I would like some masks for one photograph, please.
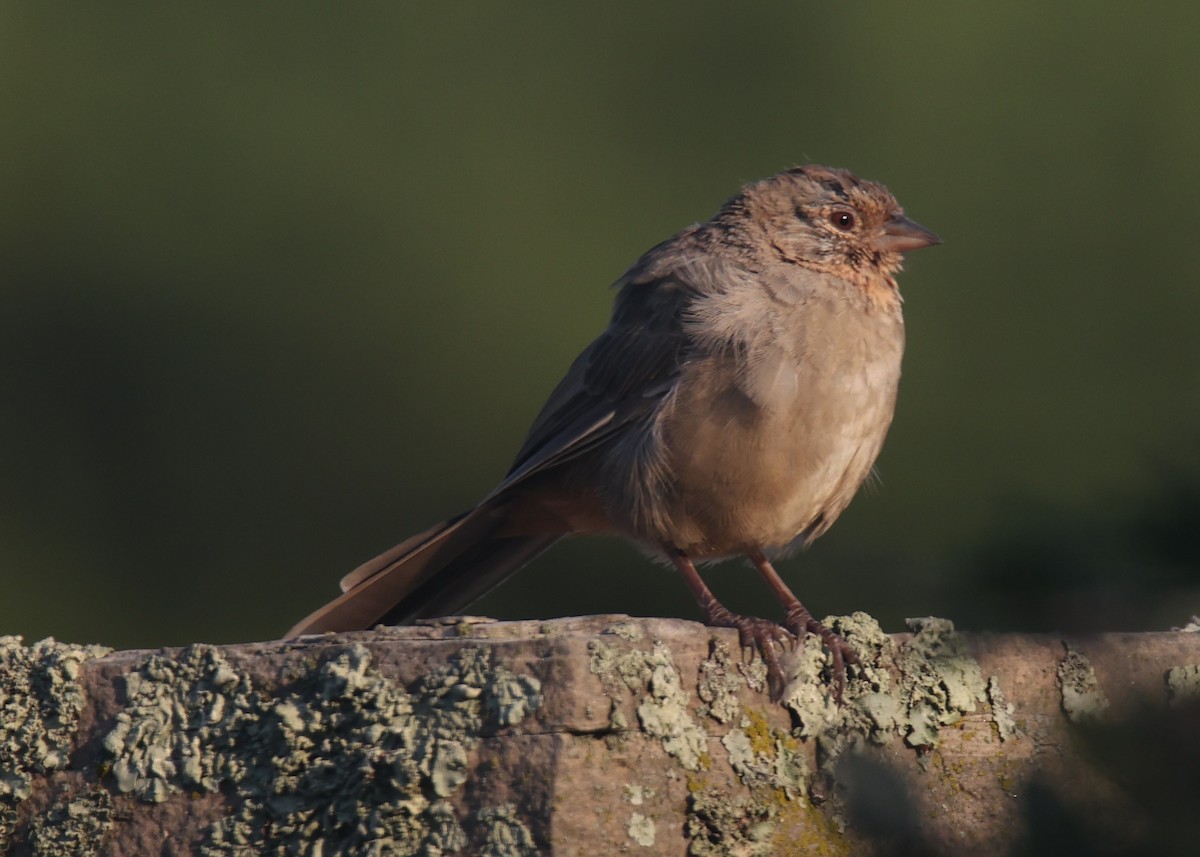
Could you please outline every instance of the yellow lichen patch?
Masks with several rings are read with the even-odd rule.
[[[807,763],[796,740],[787,732],[771,726],[760,711],[750,709],[743,716],[739,724],[724,737],[721,742],[728,752],[729,763],[744,784],[753,788],[763,787],[783,792],[786,798],[797,798],[806,792],[808,771]]]
[[[758,755],[764,756],[774,751],[775,739],[772,728],[760,710],[754,709],[747,709],[746,718],[749,722],[744,731],[750,742],[751,749]]]
[[[849,857],[853,853],[852,844],[837,823],[818,808],[805,801],[796,801],[781,815],[778,831],[773,841],[771,854],[777,857]]]

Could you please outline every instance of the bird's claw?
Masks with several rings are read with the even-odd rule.
[[[842,703],[846,681],[846,664],[859,665],[861,661],[856,653],[845,639],[816,619],[800,604],[788,610],[786,619],[788,628],[795,637],[797,646],[801,646],[808,633],[818,637],[830,653],[832,661],[831,672],[835,700],[839,705]]]
[[[787,680],[777,652],[794,650],[798,642],[789,630],[774,622],[757,617],[735,614],[722,607],[709,615],[709,625],[719,627],[730,627],[738,630],[743,659],[752,659],[755,652],[759,654],[767,668],[768,685],[772,701],[778,701]]]

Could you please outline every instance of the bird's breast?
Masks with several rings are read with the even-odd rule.
[[[869,312],[834,301],[813,301],[791,316],[779,311],[764,335],[751,336],[738,353],[717,350],[688,361],[660,416],[661,441],[670,476],[670,533],[658,534],[674,546],[698,556],[721,556],[758,548],[782,548],[802,536],[816,537],[841,513],[868,474],[892,420],[903,348],[903,324],[898,312]]]

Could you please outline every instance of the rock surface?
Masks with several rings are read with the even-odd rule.
[[[1115,775],[1087,753],[1088,737],[1114,723],[1134,730],[1172,712],[1195,710],[1200,633],[1116,634],[1074,639],[1031,635],[958,634],[945,619],[911,620],[909,634],[884,635],[869,616],[857,614],[832,620],[860,655],[839,706],[832,697],[825,656],[814,640],[787,659],[793,676],[779,704],[768,699],[762,662],[745,660],[734,633],[685,621],[604,616],[510,623],[464,617],[419,626],[246,645],[123,652],[44,641],[28,648],[16,638],[0,638],[0,852],[25,855],[487,855],[745,855],[935,853],[1005,854],[1031,835],[1028,795],[1053,794],[1056,806],[1095,808],[1120,837],[1137,828],[1139,804]]]

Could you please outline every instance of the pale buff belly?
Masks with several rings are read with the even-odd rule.
[[[884,353],[875,359],[816,367],[809,365],[765,375],[769,390],[755,390],[753,381],[714,387],[711,372],[696,371],[693,383],[680,386],[664,417],[663,438],[671,473],[667,522],[657,539],[697,558],[713,558],[761,549],[772,553],[821,535],[843,511],[869,473],[883,443],[893,413],[899,370],[899,354]]]

